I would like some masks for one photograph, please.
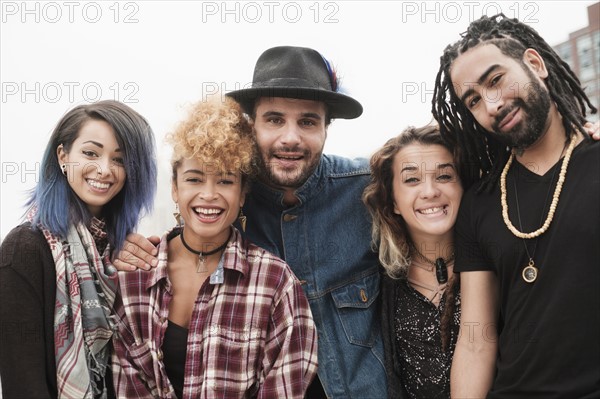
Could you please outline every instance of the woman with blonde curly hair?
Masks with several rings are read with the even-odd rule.
[[[208,397],[301,398],[316,372],[316,333],[309,306],[299,282],[284,261],[243,239],[233,224],[238,218],[253,170],[255,146],[252,129],[234,100],[199,102],[168,138],[174,149],[172,161],[172,197],[177,207],[178,225],[163,236],[159,245],[159,265],[150,271],[121,272],[119,276],[121,294],[115,303],[119,329],[115,337],[114,380],[117,397],[203,398]]]
[[[457,277],[452,273],[454,255],[453,230],[468,173],[460,168],[453,155],[453,148],[443,141],[436,124],[419,128],[409,127],[398,136],[391,139],[371,157],[371,180],[362,197],[373,218],[372,241],[379,251],[379,259],[386,272],[381,281],[382,301],[382,327],[384,339],[386,372],[388,381],[388,397],[393,398],[450,398],[449,384],[450,368],[460,320],[460,303]]]

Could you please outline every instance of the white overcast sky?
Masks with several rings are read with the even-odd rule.
[[[0,60],[1,101],[0,106],[0,162],[2,166],[0,232],[2,238],[19,222],[26,191],[35,185],[41,157],[52,129],[63,114],[74,105],[101,99],[116,99],[127,103],[146,117],[154,128],[160,153],[159,186],[155,214],[142,222],[142,233],[160,233],[170,225],[169,151],[162,138],[181,117],[185,106],[218,89],[227,92],[250,84],[256,59],[265,49],[280,45],[294,45],[316,48],[336,66],[343,90],[364,104],[364,114],[354,121],[336,120],[330,127],[325,152],[352,157],[368,157],[389,138],[408,126],[429,123],[433,84],[440,56],[446,45],[457,40],[470,22],[483,14],[492,15],[500,12],[531,24],[551,45],[566,41],[570,32],[587,26],[587,7],[594,1],[498,1],[494,2],[414,1],[249,1],[164,1],[55,1],[1,1]]]

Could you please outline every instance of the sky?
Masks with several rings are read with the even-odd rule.
[[[173,204],[170,196],[169,165],[170,151],[163,138],[184,115],[187,105],[207,97],[250,86],[256,60],[264,50],[281,44],[315,48],[333,63],[341,79],[341,90],[362,103],[365,113],[356,120],[335,120],[329,128],[325,152],[350,157],[368,157],[389,139],[410,125],[423,125],[431,121],[431,99],[440,56],[447,45],[456,41],[472,20],[501,12],[531,25],[552,45],[567,41],[569,33],[587,26],[587,8],[593,1],[288,1],[160,1],[0,1],[0,79],[1,85],[0,120],[0,237],[4,237],[20,221],[28,191],[35,186],[43,152],[54,126],[69,109],[77,105],[105,99],[115,99],[128,104],[148,119],[155,133],[159,152],[159,184],[154,213],[142,219],[139,231],[144,234],[159,234],[172,225]]]

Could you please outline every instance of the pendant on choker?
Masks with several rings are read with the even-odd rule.
[[[197,273],[203,273],[208,271],[206,264],[206,257],[214,254],[219,252],[224,249],[225,249],[230,240],[233,233],[233,229],[230,229],[229,237],[227,239],[223,244],[216,248],[210,251],[199,251],[195,250],[189,246],[185,240],[184,235],[184,230],[181,231],[180,238],[182,243],[187,250],[197,255],[198,255],[197,268]]]
[[[448,279],[447,265],[444,259],[440,257],[436,259],[435,263],[436,273],[436,278],[439,284],[442,284],[447,283]]]
[[[525,267],[523,268],[522,273],[522,277],[524,281],[528,283],[532,283],[537,279],[538,273],[538,269],[535,265],[533,259],[529,259],[529,264]]]

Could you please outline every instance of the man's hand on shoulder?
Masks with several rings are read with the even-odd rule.
[[[158,250],[156,246],[160,241],[160,237],[156,236],[152,236],[147,238],[137,233],[132,233],[127,236],[122,249],[118,254],[113,263],[116,268],[120,271],[133,271],[139,268],[144,270],[148,270],[158,265]]]
[[[595,123],[588,122],[584,125],[584,129],[585,127],[587,133],[595,140],[600,140],[600,121],[599,121]]]

